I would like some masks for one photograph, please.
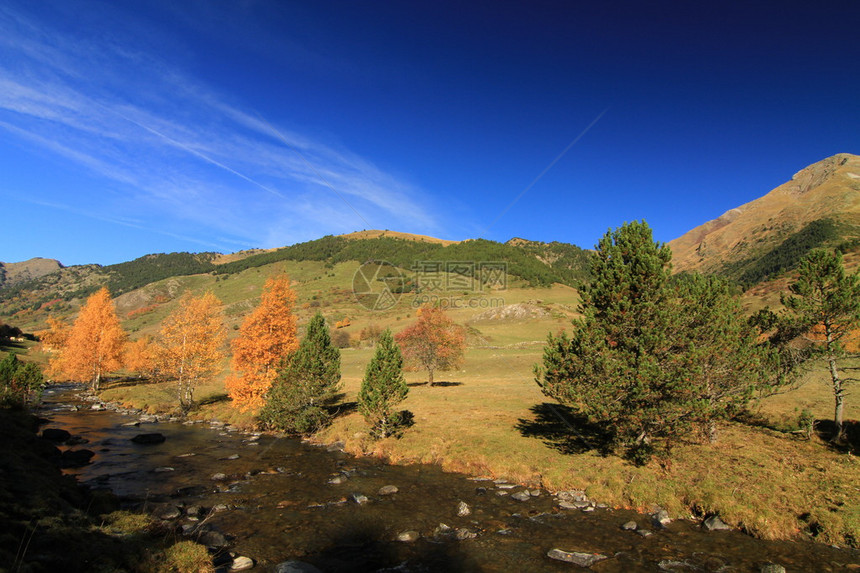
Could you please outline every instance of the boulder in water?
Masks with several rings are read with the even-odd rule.
[[[42,431],[42,437],[53,442],[64,442],[70,438],[71,434],[67,431],[63,429],[55,428],[47,428]]]
[[[166,439],[164,435],[160,433],[147,433],[145,434],[139,434],[132,438],[131,441],[138,444],[147,445],[155,445],[163,443]]]
[[[81,449],[83,450],[68,450],[62,453],[60,461],[61,468],[78,468],[87,465],[95,454],[92,450]]]

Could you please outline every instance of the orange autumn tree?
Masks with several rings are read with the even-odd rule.
[[[150,336],[145,336],[132,341],[127,341],[123,350],[123,363],[125,368],[141,377],[151,377],[156,368],[156,356],[157,349],[153,341]]]
[[[221,302],[210,291],[197,298],[189,293],[182,296],[176,309],[162,323],[157,354],[157,365],[160,376],[176,381],[179,405],[183,411],[188,411],[193,404],[193,392],[200,383],[217,375],[221,369],[221,346],[224,340],[224,331],[220,310]]]
[[[292,311],[297,297],[290,287],[290,280],[285,274],[267,279],[264,287],[260,304],[243,322],[239,335],[232,343],[233,354],[231,367],[234,372],[224,383],[235,407],[242,411],[255,410],[263,405],[265,395],[277,376],[277,370],[283,359],[298,348],[296,318]]]
[[[394,336],[401,348],[404,361],[414,368],[419,367],[428,371],[428,379],[430,386],[434,385],[434,371],[449,371],[460,366],[463,361],[465,345],[464,329],[452,321],[441,308],[425,306],[418,310],[418,322]]]
[[[48,317],[47,322],[48,328],[36,333],[42,346],[42,349],[49,352],[59,352],[65,346],[69,336],[71,326],[60,318],[54,317]]]
[[[113,306],[108,289],[104,287],[89,297],[69,331],[68,336],[57,357],[51,361],[51,371],[76,382],[89,382],[94,392],[98,391],[102,376],[122,368],[122,348],[127,335],[121,327]]]

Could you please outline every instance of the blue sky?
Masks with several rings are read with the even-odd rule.
[[[839,152],[860,153],[860,3],[852,2],[474,2],[105,1],[5,0],[0,6],[0,189],[6,232],[0,259],[9,263],[43,255],[70,264],[122,262],[151,252],[236,250],[279,246],[368,227],[456,238],[559,240],[591,248],[608,228],[643,217],[663,242],[771,190],[804,166]]]

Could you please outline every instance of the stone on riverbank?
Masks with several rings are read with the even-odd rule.
[[[471,509],[469,505],[463,501],[459,501],[457,508],[457,516],[462,517],[469,516],[471,513]]]
[[[709,531],[722,530],[732,530],[731,526],[725,523],[717,516],[713,515],[704,520],[703,524],[702,524],[705,529]]]
[[[388,485],[381,487],[377,495],[384,496],[395,494],[399,491],[398,487],[394,485]]]
[[[581,567],[589,567],[599,561],[606,559],[607,556],[600,554],[572,551],[566,551],[556,548],[550,550],[546,555],[552,559],[572,563]]]
[[[420,537],[419,531],[414,530],[410,530],[408,531],[402,532],[397,535],[397,540],[401,542],[405,542],[409,543],[417,541]]]
[[[255,564],[251,558],[244,556],[237,556],[231,562],[229,570],[232,571],[241,571],[253,568]]]

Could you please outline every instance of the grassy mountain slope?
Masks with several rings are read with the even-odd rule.
[[[807,167],[795,174],[791,180],[758,199],[729,211],[718,218],[699,226],[669,243],[673,253],[673,261],[676,271],[696,270],[707,273],[725,274],[748,285],[757,283],[790,268],[810,249],[818,246],[848,244],[860,237],[860,155],[837,154]]]

